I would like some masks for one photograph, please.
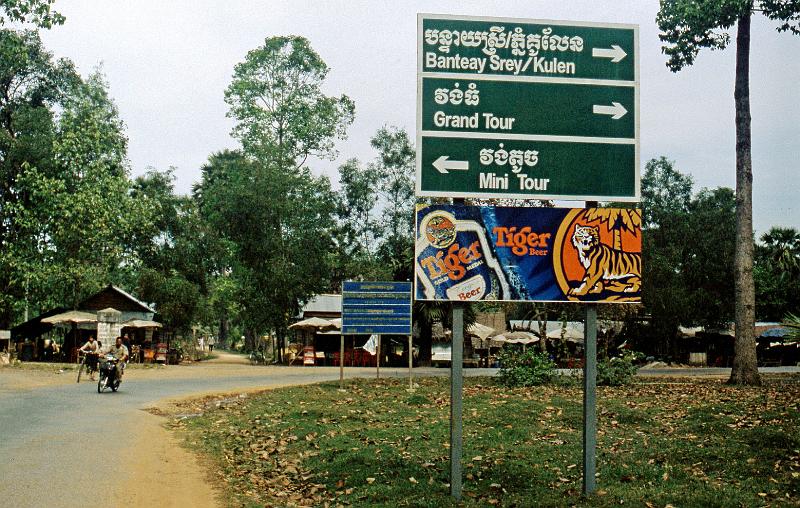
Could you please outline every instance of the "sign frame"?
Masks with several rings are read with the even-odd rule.
[[[479,16],[467,16],[425,13],[417,13],[417,95],[416,140],[417,148],[415,194],[419,197],[523,199],[555,200],[637,202],[641,200],[640,105],[640,87],[639,26],[635,24],[605,23]],[[541,134],[488,133],[479,131],[423,130],[423,85],[426,79],[432,78],[469,79],[477,82],[486,81],[507,81],[580,85],[628,86],[633,88],[634,104],[634,138],[602,138],[587,136],[564,136]],[[632,31],[633,55],[629,55],[633,61],[633,80],[629,80],[536,76],[511,76],[504,74],[492,74],[440,72],[428,72],[424,70],[424,22],[431,19],[448,21],[514,24],[546,25],[595,29],[616,29]],[[527,141],[552,142],[563,143],[567,146],[572,143],[620,144],[633,145],[633,191],[631,195],[604,194],[595,192],[577,193],[549,193],[545,190],[531,192],[506,189],[479,190],[476,175],[474,190],[450,190],[423,188],[423,139],[474,139],[498,143],[511,139],[523,139]]]
[[[413,329],[412,316],[412,308],[413,284],[409,282],[369,282],[343,281],[342,288],[342,335],[410,335]]]

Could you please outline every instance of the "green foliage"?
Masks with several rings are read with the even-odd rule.
[[[0,33],[0,328],[7,328],[19,314],[27,294],[33,302],[42,301],[45,305],[52,297],[46,287],[48,276],[44,269],[49,263],[43,264],[39,242],[47,240],[39,216],[39,203],[32,200],[30,184],[44,179],[56,178],[61,170],[55,162],[54,147],[57,136],[57,124],[54,111],[57,107],[62,108],[80,80],[72,63],[64,59],[56,60],[44,48],[37,32],[2,29]]]
[[[758,247],[756,253],[757,259],[773,266],[778,273],[780,278],[786,280],[800,277],[800,232],[793,228],[773,227],[761,236],[761,242],[764,244]]]
[[[537,351],[532,348],[522,351],[507,346],[501,352],[499,356],[501,367],[499,371],[500,382],[506,386],[513,387],[525,387],[542,385],[554,379],[556,366],[554,362],[545,354]]]
[[[64,16],[51,9],[56,0],[0,0],[0,25],[11,22],[31,23],[40,28],[50,28],[55,25],[59,25],[63,24],[65,20]]]
[[[226,478],[226,494],[236,506],[339,505],[358,507],[507,507],[538,506],[547,507],[692,506],[796,506],[798,502],[796,471],[800,414],[795,409],[800,392],[797,378],[768,379],[766,388],[753,389],[726,387],[717,381],[689,380],[678,388],[666,379],[603,389],[598,401],[598,493],[581,498],[581,386],[544,386],[534,389],[500,387],[486,378],[464,379],[463,499],[457,503],[450,496],[448,451],[441,446],[449,440],[449,380],[442,377],[417,379],[419,387],[410,396],[404,379],[349,380],[345,392],[335,382],[271,390],[243,399],[222,398],[190,402],[169,420],[173,427],[184,430],[187,444],[205,453],[213,475]],[[185,419],[187,412],[203,414]]]
[[[618,355],[600,360],[597,364],[597,385],[604,386],[623,386],[631,383],[638,369],[637,362],[640,361],[643,355],[634,351],[626,350]]]
[[[335,247],[330,256],[331,276],[330,291],[340,292],[342,281],[359,279],[368,280],[384,280],[391,276],[385,264],[376,257],[377,241],[382,231],[374,212],[378,199],[378,194],[372,169],[363,167],[357,159],[350,159],[339,167],[339,181],[341,189],[335,196],[337,225],[333,232]]]
[[[126,163],[126,140],[123,126],[115,106],[108,96],[107,85],[99,73],[95,73],[66,100],[58,123],[53,153],[56,172],[48,175],[33,167],[21,180],[29,190],[32,207],[28,210],[29,218],[40,223],[39,263],[51,273],[49,291],[56,294],[61,291],[60,299],[74,306],[84,297],[103,286],[117,267],[133,260],[126,248],[136,232],[150,220],[148,204],[132,200],[128,193],[129,185]]]
[[[701,48],[724,49],[731,42],[727,30],[737,24],[736,71],[734,91],[736,139],[736,175],[738,204],[736,209],[735,246],[738,269],[735,274],[735,315],[737,330],[735,354],[730,382],[737,384],[760,384],[756,361],[756,344],[753,334],[756,302],[754,286],[752,232],[752,190],[751,121],[749,83],[751,18],[754,12],[760,12],[768,18],[779,22],[778,31],[788,31],[800,35],[800,0],[727,0],[699,2],[695,0],[661,0],[657,20],[661,33],[659,37],[665,44],[662,49],[668,56],[667,67],[676,72],[693,63]]]
[[[642,180],[643,238],[643,303],[651,315],[654,334],[669,350],[678,325],[719,325],[733,318],[733,261],[735,238],[735,197],[732,190],[724,188],[710,190],[704,189],[693,196],[691,179],[675,169],[674,163],[662,157],[648,162]]]
[[[333,157],[333,141],[345,137],[345,130],[353,122],[354,106],[348,96],[328,97],[321,90],[329,69],[304,37],[269,37],[262,46],[249,52],[244,61],[236,65],[232,81],[224,96],[230,107],[229,115],[237,121],[233,134],[241,141],[242,149],[212,155],[203,170],[203,182],[194,189],[201,215],[228,252],[221,257],[219,269],[235,283],[239,317],[243,320],[249,350],[258,334],[268,330],[283,332],[303,299],[330,287],[335,212],[337,204],[327,178],[314,176],[304,164],[308,156]]]
[[[788,313],[784,318],[782,325],[788,328],[790,332],[787,338],[793,340],[800,340],[800,316],[790,313]]]
[[[762,0],[758,2],[758,9],[754,8],[754,0],[732,0],[697,2],[696,0],[661,0],[656,22],[662,33],[658,36],[666,45],[661,49],[668,57],[667,66],[675,72],[693,64],[700,50],[707,47],[712,50],[725,49],[730,42],[729,30],[738,20],[755,12],[760,12],[770,19],[779,22],[777,31],[790,31],[796,35],[800,35],[800,0]]]
[[[147,301],[154,303],[162,320],[168,329],[174,332],[186,332],[190,329],[200,304],[201,296],[198,287],[187,280],[181,275],[177,273],[166,275],[158,271],[148,268],[143,268],[140,273],[138,287],[138,294]]]
[[[378,157],[375,163],[371,166],[372,172],[378,176],[380,193],[383,210],[381,240],[378,249],[379,257],[385,265],[391,267],[393,280],[410,280],[413,276],[413,242],[414,196],[413,181],[415,162],[415,150],[406,130],[395,127],[382,127],[371,140],[371,144],[378,152]]]
[[[693,64],[701,48],[725,49],[731,40],[726,30],[733,26],[741,16],[749,13],[752,9],[753,0],[731,0],[707,2],[698,2],[694,0],[661,0],[656,20],[659,28],[662,32],[658,37],[664,42],[669,44],[661,49],[669,58],[667,65],[671,70],[676,71]]]
[[[213,230],[230,249],[227,269],[237,284],[236,299],[246,326],[255,330],[285,329],[299,302],[329,286],[328,256],[332,248],[331,234],[334,208],[333,197],[328,179],[315,177],[306,169],[283,171],[241,154],[228,153],[212,156],[203,171],[204,180],[197,190],[200,201],[200,212]]]
[[[225,100],[231,107],[229,115],[238,121],[233,133],[241,141],[244,149],[249,155],[283,164],[289,161],[301,165],[310,154],[319,157],[333,157],[333,140],[345,138],[346,129],[354,120],[354,104],[347,96],[331,97],[324,95],[322,87],[329,68],[303,37],[291,36],[287,37],[273,37],[266,39],[264,45],[249,52],[244,61],[235,66],[233,79],[225,94]]]

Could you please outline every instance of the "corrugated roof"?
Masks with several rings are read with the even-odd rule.
[[[109,287],[115,290],[128,298],[143,307],[149,312],[154,312],[155,314],[156,310],[152,308],[146,303],[136,298],[122,289],[118,287],[113,285],[109,285]]]
[[[309,313],[336,313],[341,314],[342,307],[341,302],[341,295],[335,294],[320,294],[313,297],[302,307],[301,314],[305,315]]]

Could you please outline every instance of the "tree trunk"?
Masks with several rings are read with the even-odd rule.
[[[541,352],[546,355],[548,354],[547,343],[547,319],[548,315],[547,308],[547,304],[540,304],[543,305],[543,309],[537,317],[537,322],[539,331]]]
[[[227,314],[223,314],[220,319],[218,343],[218,347],[224,348],[228,348],[228,332],[229,326]]]
[[[419,351],[418,362],[418,366],[430,367],[432,360],[432,326],[425,321],[420,321],[420,325],[418,341]]]
[[[729,384],[761,385],[757,365],[755,334],[755,295],[753,275],[753,254],[754,248],[752,218],[752,170],[751,147],[751,121],[749,97],[749,71],[750,27],[751,15],[749,11],[738,20],[736,62],[735,106],[736,116],[736,242],[734,266],[735,282],[735,345],[733,366]]]
[[[250,352],[255,351],[257,344],[257,334],[254,329],[249,328],[245,328],[245,339],[244,350]]]
[[[278,329],[276,332],[276,346],[277,352],[276,350],[275,358],[278,363],[283,363],[284,354],[283,352],[285,341],[285,331],[282,329]]]

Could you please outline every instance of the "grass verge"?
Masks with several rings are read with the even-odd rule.
[[[638,506],[797,506],[800,501],[799,377],[768,377],[764,388],[735,388],[716,381],[649,380],[631,386],[598,389],[597,493],[589,498],[581,498],[581,452],[582,388],[575,386],[548,386],[524,389],[503,388],[488,378],[465,378],[464,401],[464,498],[460,505],[449,499],[449,385],[447,379],[420,379],[417,391],[409,393],[402,379],[350,381],[347,391],[339,392],[336,382],[269,391],[252,397],[212,398],[187,402],[170,420],[170,425],[183,431],[188,445],[208,458],[227,491],[231,505],[240,506],[557,506],[616,506],[623,503]]]

